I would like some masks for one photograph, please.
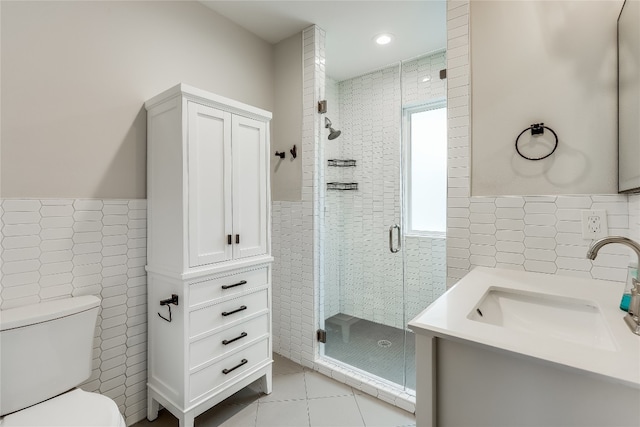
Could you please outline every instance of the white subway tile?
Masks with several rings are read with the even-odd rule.
[[[39,294],[41,300],[45,300],[54,299],[71,296],[73,291],[73,287],[70,283],[47,287],[41,287]]]
[[[536,249],[547,249],[554,250],[556,246],[556,240],[552,238],[536,237],[526,237],[524,241],[526,247]]]
[[[2,202],[2,207],[5,212],[38,212],[41,206],[40,200],[26,199],[4,199]]]
[[[525,259],[524,255],[518,253],[496,252],[496,261],[500,263],[517,264],[521,265],[524,263]]]
[[[496,220],[496,215],[495,215],[491,213],[471,213],[469,217],[471,223],[486,224],[494,224]]]
[[[101,253],[87,253],[89,254],[74,255],[73,258],[74,265],[78,266],[81,265],[99,263],[101,262],[103,258]]]
[[[537,237],[547,237],[552,238],[556,236],[557,232],[555,227],[551,226],[545,226],[527,225],[525,227],[524,234],[528,236]]]
[[[556,264],[554,262],[540,261],[530,260],[526,260],[524,264],[525,270],[535,272],[549,273],[552,274],[556,272],[557,268]]]
[[[2,253],[2,258],[3,262],[18,261],[37,259],[40,257],[40,247],[28,247],[30,248],[10,249],[5,249]]]
[[[556,203],[558,209],[588,209],[591,207],[592,201],[590,197],[586,196],[558,196]]]
[[[2,216],[2,220],[5,225],[31,224],[36,224],[40,222],[41,217],[39,212],[14,212],[12,211],[6,212],[6,210]]]
[[[522,242],[502,241],[497,241],[496,244],[496,249],[501,252],[516,253],[523,253],[525,248],[524,244]]]
[[[84,211],[101,210],[103,206],[103,201],[95,199],[78,199],[73,202],[74,209],[77,211]]]
[[[471,244],[469,249],[471,254],[474,255],[495,256],[496,254],[496,250],[495,246],[491,245],[473,244]]]
[[[73,219],[76,221],[101,221],[103,216],[101,211],[75,211],[73,214]]]
[[[41,240],[39,235],[30,235],[28,236],[20,236],[4,237],[2,240],[2,245],[4,249],[17,249],[37,247],[40,245]]]
[[[556,216],[552,214],[527,214],[524,218],[525,224],[529,225],[550,226],[554,226],[557,220]]]
[[[558,256],[562,256],[578,258],[586,257],[588,247],[586,245],[582,246],[566,245],[558,244],[556,247],[556,252]]]
[[[577,221],[558,221],[556,225],[557,230],[558,232],[569,233],[581,233],[582,229],[581,222]]]
[[[67,217],[73,215],[74,211],[73,206],[69,205],[52,205],[48,206],[42,206],[40,209],[40,213],[42,217]]]
[[[527,214],[553,214],[556,212],[557,208],[555,203],[549,202],[544,203],[542,202],[525,202],[524,209]]]
[[[590,271],[592,268],[592,262],[585,258],[558,257],[555,261],[557,266],[562,269],[567,270]]]
[[[40,201],[43,207],[44,206],[67,206],[72,205],[73,201],[70,199],[41,199]]]
[[[593,278],[598,279],[616,281],[621,282],[626,280],[627,274],[627,269],[619,268],[620,269],[607,267],[593,266],[591,270],[591,274]]]
[[[509,219],[496,219],[496,228],[499,230],[525,230],[525,224],[523,220],[515,219],[517,220]]]
[[[40,256],[40,262],[44,264],[48,264],[53,262],[57,262],[70,261],[73,259],[73,253],[69,250],[63,250],[61,251],[53,251],[43,252]]]
[[[553,250],[547,249],[537,249],[527,248],[524,253],[524,255],[527,259],[541,261],[555,261],[557,257],[557,253]]]
[[[4,288],[2,291],[3,300],[7,301],[11,300],[27,298],[37,296],[40,290],[38,283],[30,283],[19,286],[9,287]]]
[[[489,245],[494,245],[496,242],[496,236],[492,235],[471,234],[469,240],[470,242],[474,244]]]
[[[65,273],[46,275],[40,277],[39,283],[41,287],[46,288],[44,287],[56,286],[66,284],[71,284],[73,280],[73,275],[69,272],[63,272]]]
[[[61,262],[55,262],[46,264],[42,264],[39,269],[39,271],[42,276],[54,274],[59,274],[68,272],[72,271],[73,267],[73,263],[69,261],[65,261]]]
[[[525,215],[524,209],[520,208],[497,208],[494,216],[498,219],[524,219]]]
[[[34,259],[30,260],[10,261],[2,263],[2,274],[10,274],[23,273],[38,270],[40,263],[38,259]]]
[[[45,240],[68,239],[72,239],[74,233],[72,228],[46,228],[41,231],[40,236],[43,241]]]
[[[102,249],[102,244],[98,242],[92,243],[78,243],[74,244],[72,249],[74,254],[77,255],[100,252]]]
[[[104,218],[110,215],[127,215],[129,209],[127,204],[105,204],[102,209],[103,217]]]
[[[67,228],[71,228],[74,223],[74,217],[47,217],[40,220],[40,226],[44,229]]]
[[[73,226],[73,231],[78,232],[99,232],[103,230],[103,226],[101,221],[76,221]]]
[[[506,241],[517,241],[521,242],[524,241],[525,235],[524,231],[512,230],[498,230],[496,233],[497,240]]]
[[[89,243],[100,242],[102,239],[102,232],[77,232],[73,234],[73,240],[75,244],[82,243]]]
[[[5,225],[2,229],[2,233],[3,237],[25,236],[32,235],[36,235],[41,232],[41,228],[39,224],[36,223],[32,224],[27,224]]]

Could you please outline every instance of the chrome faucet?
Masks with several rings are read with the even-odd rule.
[[[640,335],[640,283],[636,278],[632,277],[632,281],[631,300],[629,306],[628,313],[624,318],[625,322],[635,334]],[[589,248],[587,254],[588,259],[593,260],[597,257],[598,251],[604,246],[611,243],[618,243],[623,244],[631,248],[636,253],[639,265],[640,263],[640,245],[634,241],[628,238],[620,236],[610,236],[594,241]]]

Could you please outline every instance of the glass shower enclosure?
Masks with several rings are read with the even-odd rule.
[[[439,70],[445,69],[445,52],[438,52],[338,82],[327,76],[325,90],[328,106],[325,116],[332,124],[321,135],[321,157],[324,167],[319,176],[324,209],[321,213],[321,275],[320,328],[326,332],[326,341],[321,348],[323,356],[408,390],[415,390],[415,341],[406,324],[445,290],[446,142],[445,81],[439,78]],[[342,131],[338,137],[327,139],[331,132]],[[429,115],[431,122],[424,122]]]

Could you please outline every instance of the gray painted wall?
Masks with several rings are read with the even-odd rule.
[[[302,34],[298,33],[282,41],[274,46],[274,118],[272,123],[271,160],[271,171],[272,201],[301,201],[302,171],[301,151],[302,146]],[[298,157],[293,160],[289,150],[296,144]],[[275,156],[275,151],[284,151],[286,155],[285,160]]]
[[[471,2],[471,8],[472,134],[472,196],[563,194],[617,194],[616,77],[616,21],[622,0],[582,2],[562,1],[547,2],[533,1],[506,2],[502,1]],[[525,160],[516,154],[514,142],[519,133],[531,124],[543,122],[558,133],[559,146],[553,156],[540,161]],[[542,149],[526,151],[537,158],[547,152],[541,143],[534,143]],[[522,137],[523,144],[531,137],[529,132]],[[544,136],[553,139],[548,131]]]
[[[21,2],[3,1],[1,5],[2,167],[2,196],[6,198],[146,198],[146,114],[143,104],[147,99],[180,82],[194,86],[271,111],[274,107],[273,68],[273,46],[197,2],[168,1],[156,2]]]

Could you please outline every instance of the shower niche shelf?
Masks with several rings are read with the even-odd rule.
[[[355,167],[356,165],[356,160],[340,159],[329,159],[328,162],[328,166],[331,167]]]
[[[342,191],[353,190],[357,190],[358,188],[358,183],[348,183],[334,182],[330,182],[328,183],[327,184],[327,190],[338,190]]]

